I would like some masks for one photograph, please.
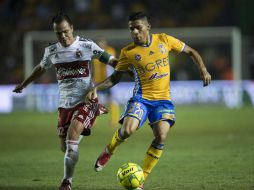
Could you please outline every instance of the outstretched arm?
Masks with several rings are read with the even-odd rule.
[[[35,66],[30,76],[29,76],[21,83],[17,85],[13,91],[14,92],[18,93],[22,93],[22,90],[29,84],[41,76],[45,71],[46,70],[42,68],[40,64],[36,65],[38,66]]]
[[[111,67],[115,68],[118,62],[118,59],[114,57],[112,58],[108,61],[108,65],[113,66]]]
[[[211,80],[211,76],[207,70],[200,55],[197,51],[190,47],[186,45],[183,50],[183,52],[187,53],[191,57],[194,62],[198,67],[201,77],[202,81],[203,79],[203,84],[204,86],[208,86],[210,84]]]
[[[87,93],[86,98],[85,97],[86,102],[89,102],[94,96],[94,92],[95,94],[97,90],[103,90],[108,89],[112,87],[118,83],[119,83],[122,76],[124,72],[118,71],[114,71],[114,73],[105,79],[105,80],[100,83],[99,83],[95,86]]]

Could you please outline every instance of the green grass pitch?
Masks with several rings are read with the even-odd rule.
[[[145,190],[254,190],[254,109],[249,107],[241,109],[228,109],[221,107],[183,107],[179,106],[176,108],[177,120],[176,125],[171,129],[162,157],[145,184]],[[63,175],[63,154],[60,150],[59,142],[56,133],[57,114],[22,112],[7,114],[0,114],[0,190],[56,190]],[[130,162],[141,164],[147,148],[152,140],[152,132],[147,124],[133,135],[126,143],[122,144],[105,169],[99,173],[94,172],[93,165],[96,158],[111,138],[114,131],[109,125],[108,116],[102,116],[98,119],[90,137],[85,137],[80,145],[80,157],[75,172],[73,190],[116,190],[121,189],[116,180],[116,171],[123,163]]]

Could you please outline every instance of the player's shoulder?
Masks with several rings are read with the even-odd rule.
[[[49,42],[46,47],[52,46],[57,44],[59,42],[57,41],[51,41],[53,42]]]
[[[136,46],[134,43],[134,42],[131,43],[125,46],[120,50],[123,52],[127,52],[135,48]]]
[[[93,40],[83,37],[78,37],[79,42],[93,43]]]
[[[163,33],[157,33],[159,34],[155,34],[155,39],[159,41],[167,43],[175,40],[176,38],[169,34]]]
[[[157,34],[153,34],[154,38],[157,38],[159,40],[163,40],[163,41],[168,38],[173,37],[168,34],[164,33],[155,33]]]
[[[93,41],[93,40],[82,37],[78,37],[78,44],[81,44],[79,45],[85,48],[92,49],[92,46],[96,43],[94,42]]]
[[[58,41],[52,41],[54,42],[49,42],[45,48],[47,50],[50,52],[55,52],[57,49],[57,45]]]

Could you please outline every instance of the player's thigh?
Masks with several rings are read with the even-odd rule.
[[[148,118],[151,126],[158,125],[158,122],[161,121],[167,121],[171,127],[174,125],[175,121],[175,116],[174,105],[169,101],[157,101],[153,107],[149,110]]]
[[[136,127],[140,128],[143,125],[147,118],[147,107],[143,103],[134,101],[129,101],[125,107],[124,113],[122,115],[119,122],[125,126],[130,126],[130,124],[135,123],[136,125],[136,119],[138,122],[138,126]]]
[[[154,135],[158,142],[164,142],[166,138],[170,128],[171,127],[173,126],[175,122],[175,118],[174,105],[169,101],[164,102],[166,101],[160,102],[155,102],[157,103],[149,113],[148,117],[150,122],[150,124],[153,130]]]

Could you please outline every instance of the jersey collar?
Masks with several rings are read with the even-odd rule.
[[[78,40],[79,42],[80,37],[78,36],[76,36],[75,39],[72,44],[71,44],[67,47],[62,46],[62,45],[59,41],[58,43],[61,48],[69,48],[73,46]]]
[[[152,41],[152,34],[150,34],[150,40],[149,44],[139,45],[137,46],[145,47],[149,47],[151,45]]]

